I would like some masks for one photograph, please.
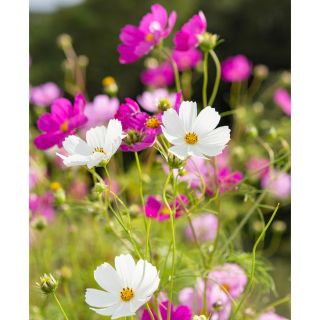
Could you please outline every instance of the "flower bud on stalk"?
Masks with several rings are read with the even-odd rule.
[[[253,70],[253,73],[255,77],[261,80],[265,80],[268,76],[269,74],[269,70],[267,66],[263,65],[256,65]]]
[[[103,182],[97,182],[94,187],[94,191],[99,195],[105,192],[106,190],[106,184]]]
[[[258,131],[256,127],[252,125],[248,127],[246,131],[248,136],[251,138],[256,138],[258,135]]]
[[[271,142],[275,140],[278,136],[277,130],[273,127],[271,127],[268,132],[266,137],[269,142]]]
[[[58,283],[52,274],[44,274],[44,275],[40,277],[40,283],[37,282],[36,285],[43,293],[48,294],[54,293],[56,291],[58,284]]]
[[[169,153],[168,156],[168,164],[171,169],[180,169],[183,165],[184,161],[180,159],[171,153]]]
[[[280,234],[286,231],[287,227],[286,223],[280,220],[278,220],[273,223],[272,228],[275,233],[280,233]]]
[[[62,35],[58,36],[57,41],[58,46],[62,49],[66,49],[71,47],[72,45],[72,39],[70,35],[66,34],[60,34]]]
[[[199,43],[199,45],[202,51],[206,52],[211,50],[215,48],[220,42],[219,40],[219,36],[216,34],[212,34],[210,33],[206,32],[202,34],[201,33],[198,37],[200,45]]]
[[[71,268],[67,267],[69,266],[64,266],[60,269],[59,269],[57,273],[58,273],[60,278],[62,281],[66,281],[70,279],[72,276],[72,272]]]
[[[117,95],[118,91],[118,86],[114,78],[110,76],[106,76],[108,77],[103,78],[102,83],[104,92],[110,96],[113,97]]]
[[[77,62],[78,62],[79,67],[85,68],[89,64],[89,60],[87,56],[83,55],[80,55],[78,58]]]
[[[281,81],[284,86],[290,86],[291,82],[291,73],[287,71],[285,71],[281,74],[280,79]]]
[[[60,189],[56,191],[54,195],[55,195],[55,199],[58,205],[63,205],[65,203],[66,199],[66,195],[64,190],[62,189]]]
[[[40,216],[36,218],[34,219],[36,220],[32,221],[32,225],[31,223],[32,228],[36,229],[36,230],[40,231],[44,230],[47,226],[47,220],[42,216]]]

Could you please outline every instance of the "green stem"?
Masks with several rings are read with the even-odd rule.
[[[211,96],[209,100],[209,106],[212,106],[215,100],[218,90],[220,82],[221,76],[221,66],[218,58],[214,50],[210,50],[210,52],[209,52],[215,64],[216,68],[216,77],[213,89]]]
[[[256,251],[258,246],[264,237],[266,232],[270,226],[275,217],[278,210],[280,204],[278,204],[273,213],[271,217],[265,227],[262,231],[255,243],[253,247],[252,254],[252,264],[249,282],[244,292],[240,301],[235,310],[231,319],[231,320],[234,319],[237,313],[240,309],[247,297],[252,288],[254,280],[255,271],[256,255]]]
[[[204,52],[203,69],[203,79],[202,96],[203,107],[204,109],[207,105],[207,94],[208,76],[208,51]]]
[[[53,293],[53,297],[54,295],[55,300],[57,303],[63,315],[66,320],[69,320],[60,302],[55,293]]]
[[[155,320],[154,316],[148,303],[146,303],[146,306],[149,314],[152,320]]]

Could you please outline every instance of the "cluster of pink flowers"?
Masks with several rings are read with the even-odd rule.
[[[212,314],[210,319],[221,320],[225,320],[229,319],[232,307],[230,298],[234,299],[239,297],[243,292],[247,283],[247,277],[245,272],[239,265],[232,263],[227,263],[221,266],[218,266],[211,271],[208,276],[208,282],[206,286],[206,305],[208,314]],[[200,314],[202,311],[204,291],[205,285],[203,280],[199,279],[196,284],[195,288],[184,288],[179,294],[179,301],[183,304],[190,306],[195,314]]]
[[[44,107],[51,105],[56,99],[60,97],[62,93],[60,89],[55,83],[51,82],[47,82],[38,86],[32,87],[30,90],[30,102],[35,105],[37,106]]]

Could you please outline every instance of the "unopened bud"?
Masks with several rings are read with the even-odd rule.
[[[59,46],[63,49],[65,49],[71,46],[72,44],[72,39],[70,35],[66,34],[62,34],[58,36],[57,41],[58,46]]]
[[[275,140],[276,139],[278,135],[277,130],[273,127],[271,127],[268,132],[266,137],[269,142],[270,140],[270,142]]]
[[[252,138],[256,138],[258,135],[258,131],[256,127],[252,125],[248,127],[246,131],[248,136]]]
[[[263,80],[267,78],[269,74],[269,70],[267,66],[260,64],[262,65],[256,65],[253,70],[253,75],[259,79]]]
[[[291,73],[287,71],[285,71],[281,73],[280,79],[281,81],[284,86],[290,86],[291,82]]]
[[[104,92],[109,95],[112,96],[116,96],[118,92],[118,86],[114,78],[110,76],[106,76],[108,77],[103,78],[102,83]]]
[[[78,58],[78,63],[80,67],[86,67],[88,65],[89,61],[88,57],[84,55],[80,55]]]
[[[62,281],[66,281],[70,279],[72,276],[72,272],[71,268],[70,268],[67,266],[63,266],[62,268],[58,270],[59,277],[60,277]]]
[[[173,154],[171,153],[169,153],[168,156],[168,164],[171,169],[177,169],[181,168],[183,164],[183,160],[180,159]]]
[[[139,205],[135,204],[131,205],[129,208],[130,216],[135,217],[137,217],[140,213],[141,215],[141,209]]]
[[[284,221],[278,220],[276,221],[272,224],[272,228],[274,232],[278,233],[282,233],[286,231],[287,227],[286,223]]]
[[[147,69],[152,69],[158,67],[159,63],[158,65],[158,60],[154,58],[150,57],[146,59],[145,60],[144,64]]]
[[[40,288],[43,293],[47,294],[54,293],[57,288],[58,284],[58,283],[55,279],[52,274],[44,274],[44,275],[40,277],[40,282],[35,284],[38,286],[36,287]]]
[[[259,220],[257,220],[252,223],[252,227],[253,231],[257,233],[261,233],[264,227],[263,223]]]
[[[54,195],[55,195],[55,199],[58,205],[60,205],[64,204],[66,200],[66,196],[65,192],[62,188],[58,190],[57,190]]]
[[[37,217],[32,221],[31,226],[33,228],[39,231],[40,231],[44,230],[47,226],[48,224],[46,218],[42,216],[39,216]]]
[[[204,51],[208,51],[215,48],[219,42],[219,37],[217,34],[213,34],[206,32],[198,36],[199,43],[200,48]]]
[[[98,194],[100,195],[101,194],[105,192],[106,190],[106,184],[103,182],[97,182],[94,187],[94,191]]]

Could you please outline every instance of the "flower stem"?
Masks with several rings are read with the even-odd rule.
[[[204,52],[203,69],[203,80],[202,93],[202,97],[203,107],[204,109],[207,105],[207,94],[208,76],[208,51]]]
[[[55,299],[55,300],[57,303],[65,319],[65,320],[69,320],[60,302],[55,293],[53,293],[53,295]]]
[[[218,90],[220,82],[221,76],[221,66],[218,58],[214,50],[210,50],[209,52],[215,64],[216,68],[216,77],[213,89],[211,96],[209,100],[209,106],[212,106],[215,100]]]
[[[152,320],[155,320],[153,313],[151,310],[151,309],[148,303],[146,303],[146,306],[149,314]]]

